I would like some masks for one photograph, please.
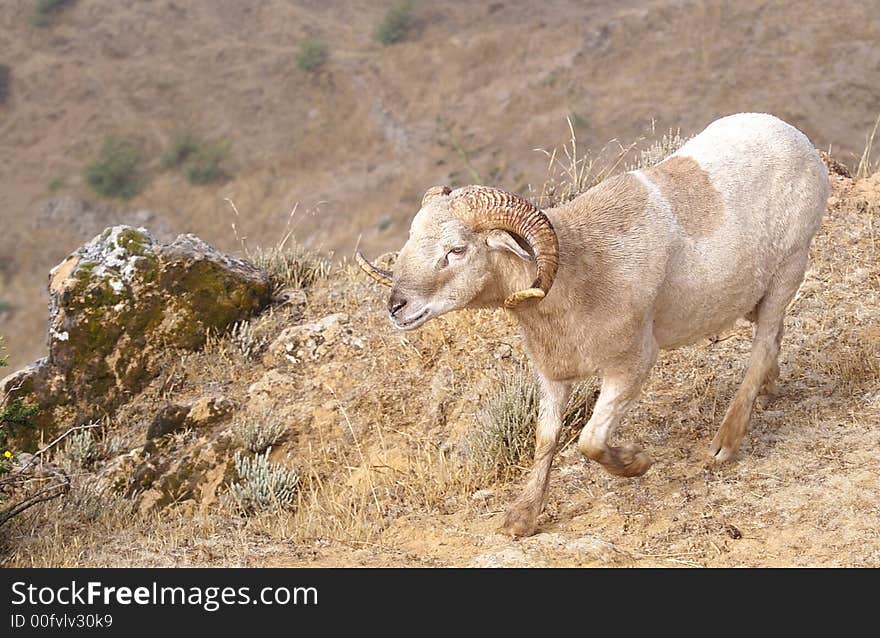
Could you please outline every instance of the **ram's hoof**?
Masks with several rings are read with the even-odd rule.
[[[537,515],[529,508],[525,507],[513,506],[508,512],[502,525],[498,531],[513,538],[518,538],[527,537],[533,535],[537,529]]]

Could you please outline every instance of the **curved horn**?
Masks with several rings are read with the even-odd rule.
[[[519,196],[499,189],[481,186],[468,186],[452,193],[452,208],[458,218],[477,232],[495,229],[506,230],[522,238],[529,246],[534,255],[537,268],[537,276],[530,288],[515,292],[505,299],[504,306],[512,309],[527,300],[544,298],[551,288],[558,268],[559,254],[557,235],[549,219],[540,209]]]
[[[450,194],[452,190],[447,186],[442,185],[438,186],[434,186],[428,189],[423,196],[421,205],[423,207],[432,199],[439,196],[446,196]]]
[[[386,286],[392,286],[393,282],[392,280],[393,274],[392,272],[381,269],[375,266],[367,260],[361,252],[357,251],[355,255],[356,260],[361,269],[377,282]]]

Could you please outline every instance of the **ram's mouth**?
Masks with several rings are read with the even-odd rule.
[[[424,324],[431,316],[430,307],[425,307],[424,309],[415,315],[402,320],[398,320],[392,317],[392,321],[396,328],[403,330],[412,330]]]

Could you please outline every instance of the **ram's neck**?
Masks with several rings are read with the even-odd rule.
[[[491,255],[492,265],[492,276],[483,291],[468,306],[472,308],[494,308],[503,307],[504,300],[514,292],[530,287],[535,277],[535,269],[534,265],[506,252],[498,252]]]

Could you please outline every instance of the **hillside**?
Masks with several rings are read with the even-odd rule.
[[[855,0],[839,3],[751,0],[734,3],[693,0],[597,1],[553,0],[539,4],[518,0],[484,3],[416,3],[413,26],[404,41],[384,47],[373,37],[389,3],[297,2],[270,0],[254,6],[232,1],[118,3],[111,0],[76,0],[41,27],[32,25],[33,1],[9,0],[0,4],[0,64],[9,67],[8,97],[0,105],[0,331],[7,336],[13,365],[21,365],[44,352],[45,274],[69,252],[110,224],[127,222],[166,236],[190,230],[226,251],[240,248],[231,223],[251,246],[276,244],[285,233],[290,210],[299,203],[293,225],[300,241],[346,257],[358,241],[374,253],[399,247],[419,197],[430,184],[484,182],[524,192],[544,180],[545,158],[533,148],[553,148],[567,139],[566,117],[571,117],[582,145],[597,151],[613,139],[628,141],[673,127],[691,134],[721,114],[745,110],[771,111],[803,129],[818,147],[834,146],[836,157],[851,165],[880,109],[880,14],[868,3]],[[144,190],[128,202],[100,198],[84,183],[83,172],[109,134],[134,139],[144,158]],[[229,147],[223,161],[228,181],[192,186],[180,171],[161,169],[161,155],[181,130]],[[325,43],[329,59],[315,71],[305,71],[296,64],[301,45],[310,38]],[[226,197],[234,201],[242,216],[232,214]]]
[[[223,337],[213,336],[199,352],[166,348],[157,379],[101,421],[97,433],[67,443],[51,459],[73,473],[73,487],[66,497],[33,508],[5,528],[1,564],[17,566],[303,566],[463,566],[691,566],[880,565],[880,494],[877,490],[880,389],[880,172],[859,181],[833,174],[830,207],[813,245],[810,269],[785,321],[780,398],[757,411],[738,459],[718,468],[706,462],[706,450],[723,411],[740,381],[748,356],[750,329],[746,321],[714,340],[661,354],[645,392],[616,437],[643,445],[656,462],[644,477],[621,480],[584,459],[571,443],[572,429],[554,467],[547,506],[536,536],[517,542],[494,533],[523,476],[518,459],[487,469],[479,454],[485,450],[486,410],[496,405],[505,384],[513,384],[515,397],[526,394],[519,373],[526,360],[514,328],[503,312],[452,313],[410,334],[393,331],[384,315],[385,292],[349,266],[340,266]],[[244,480],[236,462],[256,433],[275,439],[267,458],[283,471],[291,499],[243,516],[243,501],[229,500]],[[189,415],[158,436],[154,431],[176,412]],[[588,410],[594,388],[585,387],[581,407]]]

